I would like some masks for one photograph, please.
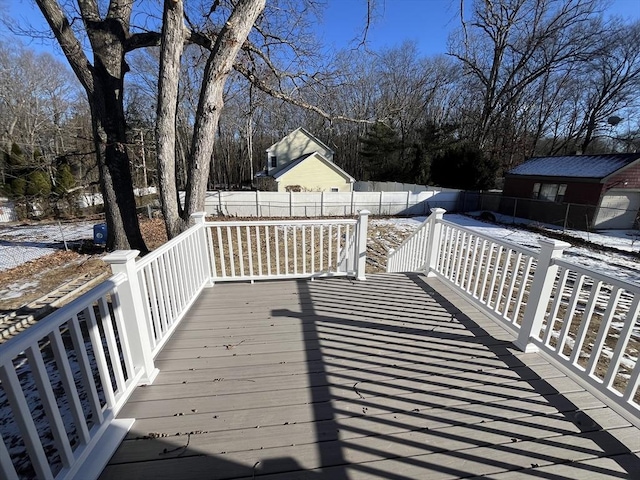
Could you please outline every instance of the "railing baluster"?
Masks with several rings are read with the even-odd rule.
[[[228,225],[226,231],[227,247],[228,255],[230,270],[230,277],[236,277],[235,256],[236,254],[233,245],[231,229]]]
[[[31,459],[31,463],[38,478],[48,480],[54,478],[45,452],[41,442],[26,399],[18,378],[13,366],[0,365],[0,381],[4,386],[5,393],[10,406],[14,413],[14,420],[21,432],[23,441]]]
[[[491,280],[486,301],[486,304],[489,308],[496,309],[491,306],[491,302],[494,295],[495,291],[496,282],[500,273],[500,268],[499,264],[502,258],[504,251],[504,246],[500,245],[497,250],[496,256],[494,260],[493,265],[492,271]],[[504,271],[502,273],[504,276]]]
[[[39,344],[37,343],[29,347],[25,352],[31,369],[32,377],[40,395],[40,400],[52,434],[55,446],[59,454],[64,467],[68,468],[73,464],[74,457],[65,428],[63,420],[52,388]]]
[[[320,225],[319,229],[320,243],[319,254],[320,252],[319,266],[319,270],[322,271],[323,270],[324,250],[324,226]]]
[[[489,246],[487,257],[485,261],[484,269],[484,273],[482,278],[481,287],[479,298],[480,301],[486,304],[485,296],[488,292],[487,291],[487,283],[490,271],[492,271],[491,263],[493,258],[493,253],[495,245],[494,243],[490,243]]]
[[[302,258],[303,274],[307,274],[307,253],[306,255],[307,250],[306,235],[307,228],[303,225],[301,228],[302,240]]]
[[[187,296],[184,290],[183,282],[175,282],[171,281],[169,289],[166,294],[171,298],[171,303],[175,306],[175,310],[172,315],[175,316],[182,308],[186,303]],[[176,262],[176,253],[174,248],[167,253],[165,260],[171,272],[177,272],[178,268],[179,262]],[[176,278],[173,274],[170,278]]]
[[[227,270],[225,260],[226,257],[224,249],[225,249],[222,236],[222,229],[221,225],[216,227],[217,234],[220,263],[220,277],[224,279],[227,275]]]
[[[610,390],[617,374],[621,361],[638,318],[640,311],[640,294],[636,293],[626,316],[626,320],[621,329],[612,355],[610,361],[603,383]]]
[[[507,292],[505,297],[505,301],[503,314],[508,320],[507,316],[509,312],[510,307],[513,302],[513,294],[515,287],[516,281],[519,277],[520,267],[521,269],[522,256],[523,256],[521,252],[517,252],[511,272],[511,278],[509,283],[507,287]],[[523,283],[527,280],[523,275],[522,279]],[[513,317],[510,322],[513,323],[515,319]]]
[[[7,480],[19,480],[18,476],[13,465],[11,457],[6,447],[5,441],[0,431],[0,478]]]
[[[153,264],[148,264],[143,270],[146,279],[146,283],[149,287],[150,298],[146,300],[149,301],[152,315],[151,318],[155,332],[153,336],[156,343],[162,335],[161,314],[160,316],[159,305],[156,292],[158,291],[155,284],[155,280],[152,269]]]
[[[571,363],[580,368],[577,362],[583,347],[588,327],[590,326],[596,303],[599,296],[602,285],[602,281],[597,281],[592,284],[587,305],[582,315],[581,321],[570,358]]]
[[[558,354],[563,355],[564,346],[568,337],[570,327],[572,323],[579,295],[583,285],[584,279],[584,275],[579,275],[574,282],[572,295],[565,313],[561,330],[555,350]]]
[[[496,298],[494,304],[494,309],[496,313],[501,314],[500,310],[500,306],[507,277],[509,270],[510,272],[509,265],[511,261],[512,249],[507,248],[505,251],[505,256],[504,261],[502,267],[500,282],[496,294]]]
[[[250,232],[250,228],[248,225],[245,227],[245,231],[247,242],[247,250],[249,269],[249,275],[252,279],[254,277],[253,262],[253,253],[254,251],[252,243],[252,238]]]
[[[107,304],[104,298],[100,298],[98,301],[98,307],[105,337],[105,341],[109,355],[110,364],[115,378],[118,395],[125,390],[125,381],[124,374],[120,360],[120,352],[119,352],[114,331],[110,312]]]
[[[543,343],[546,345],[550,345],[551,340],[554,328],[564,292],[569,271],[559,266],[558,279],[555,289],[555,295],[552,302],[550,313],[547,318],[545,333],[543,339]]]
[[[316,227],[315,225],[311,225],[311,271],[315,273],[315,231]]]
[[[266,243],[267,261],[267,266],[268,274],[270,277],[272,273],[271,262],[271,257],[270,250],[271,238],[269,234],[269,227],[265,225],[265,239]]]
[[[167,270],[166,260],[166,256],[162,256],[157,259],[155,263],[158,270],[161,283],[161,292],[169,292],[169,286],[172,282],[171,279],[174,278]],[[164,314],[163,319],[163,324],[166,330],[171,323],[171,318],[174,318],[174,307],[176,312],[179,308],[171,303],[170,295],[159,295],[162,300]],[[184,278],[180,283],[184,284]]]
[[[166,330],[168,323],[168,316],[166,310],[166,305],[165,300],[162,295],[157,295],[157,299],[159,310],[159,325],[160,329],[159,332],[163,332]],[[163,287],[162,276],[161,270],[158,264],[159,259],[155,259],[150,265],[153,273],[154,279],[154,283],[156,286],[158,293],[163,291]]]
[[[486,261],[485,257],[487,241],[486,239],[482,239],[482,245],[480,248],[480,259],[479,257],[477,272],[476,271],[474,286],[472,296],[477,299],[479,299],[479,295],[478,290],[480,284],[480,280],[484,266]]]
[[[340,264],[340,253],[342,249],[341,248],[341,225],[338,225],[337,228],[336,243],[336,247],[335,249],[336,253],[336,257],[335,270],[338,271]]]
[[[73,346],[76,353],[77,360],[82,378],[82,384],[85,389],[91,412],[93,418],[97,424],[103,424],[104,418],[102,408],[88,357],[81,329],[77,315],[74,315],[68,324]]]
[[[513,317],[512,321],[514,325],[520,325],[519,318],[521,308],[522,308],[525,293],[527,292],[527,283],[530,275],[534,260],[532,256],[527,256],[525,266],[523,269],[523,273],[522,280],[519,284],[518,293],[517,298],[514,305]]]
[[[261,276],[263,275],[262,256],[262,246],[260,232],[260,228],[259,226],[255,226],[256,239],[257,251],[258,271],[258,275]]]
[[[298,242],[297,240],[298,230],[296,226],[292,226],[293,234],[293,245],[294,257],[293,261],[294,267],[294,274],[298,275]]]
[[[239,258],[240,270],[240,276],[244,277],[245,275],[244,263],[243,246],[242,248],[243,242],[241,236],[241,230],[240,226],[236,226],[236,234],[238,254]]]
[[[211,264],[211,273],[214,278],[218,276],[217,264],[216,259],[216,254],[214,246],[213,231],[213,227],[207,227],[208,237],[208,245],[209,257]]]
[[[333,225],[329,225],[329,232],[327,235],[327,245],[328,249],[327,254],[327,271],[330,272],[331,270],[331,261],[333,258],[333,251],[331,247],[333,246]]]
[[[56,328],[49,336],[55,361],[60,373],[60,379],[66,395],[70,412],[76,427],[76,431],[82,444],[87,444],[90,440],[90,435],[86,420],[85,420],[81,401],[75,383],[68,357],[59,328]]]
[[[100,377],[103,391],[105,396],[106,404],[108,408],[114,408],[116,400],[108,367],[104,350],[102,345],[102,341],[95,316],[93,308],[89,307],[83,311],[86,321],[89,335],[91,340],[91,344],[94,354],[94,358]]]
[[[279,275],[281,271],[280,266],[280,254],[279,256],[280,248],[280,244],[278,240],[278,226],[274,227],[274,244],[275,254],[276,270],[276,274]]]
[[[593,375],[599,359],[602,354],[602,350],[605,344],[612,321],[622,293],[622,289],[618,286],[614,286],[609,298],[608,305],[600,322],[600,326],[592,347],[591,354],[586,367],[585,370],[589,376]]]
[[[288,243],[289,245],[288,237],[289,229],[288,231],[288,226],[285,225],[283,228],[283,232],[284,254],[284,260],[285,274],[289,274],[289,262],[290,264],[289,254]]]

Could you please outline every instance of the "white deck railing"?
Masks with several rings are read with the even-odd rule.
[[[517,334],[516,346],[525,351],[541,351],[565,372],[617,410],[633,423],[640,426],[640,365],[638,361],[640,298],[640,287],[586,268],[561,258],[562,251],[570,245],[559,241],[542,240],[539,252],[488,236],[443,220],[444,209],[433,209],[432,214],[416,233],[390,255],[387,272],[420,271],[446,280],[481,308]]]
[[[131,426],[132,420],[114,420],[115,416],[145,373],[136,362],[127,335],[129,331],[120,293],[128,288],[126,275],[118,274],[0,346],[0,395],[2,435],[4,441],[0,442],[0,477],[4,479],[31,478],[45,479],[60,478],[90,478],[87,463],[104,464],[123,436]]]
[[[360,231],[366,232],[366,224],[360,227],[365,216],[361,216],[360,220],[350,219],[334,220],[260,221],[226,222],[209,222],[205,224],[208,232],[208,242],[211,277],[213,282],[332,276],[357,276],[359,249],[358,235]]]
[[[358,219],[276,222],[205,222],[204,213],[194,215],[196,225],[137,262],[138,251],[116,251],[103,259],[111,265],[114,276],[0,346],[0,478],[11,480],[22,478],[55,479],[92,479],[97,477],[133,423],[133,419],[114,419],[137,385],[152,383],[158,372],[154,365],[154,359],[202,290],[218,281],[272,279],[347,275],[364,280],[368,211],[361,211]]]

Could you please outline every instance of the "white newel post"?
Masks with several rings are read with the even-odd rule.
[[[117,250],[104,257],[104,261],[110,265],[114,274],[124,273],[128,279],[118,290],[125,325],[127,329],[127,335],[130,345],[132,359],[135,366],[143,368],[144,372],[139,384],[149,384],[153,382],[159,371],[154,364],[148,323],[142,301],[142,296],[135,265],[135,260],[139,253],[139,250]]]
[[[431,210],[429,229],[429,235],[427,244],[427,248],[425,265],[426,265],[425,272],[428,278],[436,276],[437,263],[441,242],[441,238],[442,226],[441,221],[446,210],[441,208],[432,208]]]
[[[569,243],[557,240],[541,239],[539,243],[541,247],[531,288],[517,340],[513,343],[521,350],[528,353],[535,352],[539,349],[530,341],[532,335],[537,335],[540,330],[545,317],[547,308],[558,270],[558,266],[553,264],[552,259],[561,258],[563,250],[571,246]]]
[[[206,212],[197,212],[190,215],[195,225],[199,227],[199,247],[201,252],[201,256],[206,263],[205,272],[209,285],[212,286],[213,282],[212,280],[213,276],[211,266],[210,252],[208,247],[207,230],[205,225],[206,217]]]
[[[368,217],[371,211],[365,210],[361,210],[359,213],[359,217],[357,227],[357,236],[356,253],[357,257],[356,266],[356,280],[365,280],[366,278],[365,272],[366,262],[367,237],[368,229]]]
[[[392,269],[392,264],[395,264],[395,258],[393,258],[394,252],[395,254],[395,249],[391,248],[388,253],[387,256],[387,263],[386,272],[390,274],[393,270]]]

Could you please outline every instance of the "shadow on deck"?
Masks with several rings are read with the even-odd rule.
[[[337,279],[218,285],[205,291],[155,362],[161,372],[153,385],[138,388],[119,416],[138,419],[102,474],[103,479],[159,478],[230,479],[433,479],[484,476],[495,479],[640,478],[640,432],[536,354],[525,354],[513,348],[511,335],[439,281],[414,274],[385,274],[370,276],[365,282]]]

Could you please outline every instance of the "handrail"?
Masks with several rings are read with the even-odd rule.
[[[507,240],[500,239],[472,229],[446,220],[441,220],[439,223],[473,235],[492,242],[498,242],[513,250],[529,256],[537,256],[538,252],[531,248],[523,246]]]
[[[32,344],[35,337],[40,339],[44,338],[52,332],[55,328],[59,328],[63,323],[67,322],[74,313],[81,311],[100,298],[110,293],[126,281],[126,276],[122,274],[115,274],[74,300],[55,311],[50,314],[30,327],[24,332],[19,335],[14,335],[0,346],[0,352],[3,358],[13,358],[21,353]]]

